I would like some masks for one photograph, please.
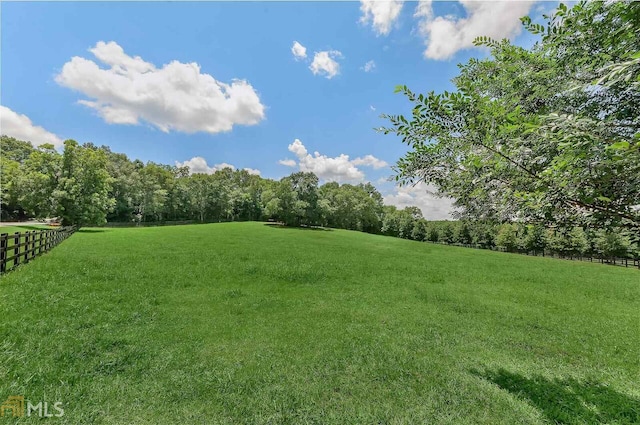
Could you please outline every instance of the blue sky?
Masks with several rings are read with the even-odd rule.
[[[392,90],[400,83],[420,92],[449,90],[459,62],[486,54],[484,50],[468,47],[474,36],[510,37],[519,44],[531,45],[534,38],[520,32],[519,17],[528,13],[534,17],[554,4],[514,3],[396,2],[223,2],[167,3],[138,2],[96,3],[1,3],[1,78],[2,133],[40,143],[68,139],[105,145],[132,158],[169,164],[182,163],[200,171],[213,171],[218,163],[257,170],[265,177],[279,178],[299,169],[315,171],[322,179],[346,182],[373,181],[383,193],[387,202],[403,206],[415,203],[429,218],[445,218],[451,203],[428,194],[425,187],[404,189],[381,181],[392,173],[390,167],[407,149],[397,138],[376,133],[373,129],[385,124],[379,113],[405,113],[411,106]],[[306,57],[296,57],[292,50],[295,40],[306,49]]]

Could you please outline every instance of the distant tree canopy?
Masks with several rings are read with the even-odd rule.
[[[113,207],[114,200],[110,195],[112,179],[107,168],[108,158],[105,151],[90,144],[82,146],[72,140],[67,140],[64,145],[64,152],[61,156],[52,146],[47,144],[34,148],[30,143],[3,136],[0,145],[0,177],[2,184],[0,203],[3,216],[61,217],[64,224],[84,225],[105,223],[108,211]]]
[[[640,227],[640,51],[640,1],[598,2],[581,2],[569,9],[562,3],[552,16],[546,16],[547,26],[535,24],[527,17],[522,19],[524,26],[533,33],[541,35],[541,40],[530,49],[515,46],[507,40],[497,41],[482,36],[475,43],[490,48],[491,58],[472,59],[460,66],[460,73],[454,80],[455,92],[416,94],[405,86],[397,87],[414,105],[411,116],[385,115],[392,125],[380,131],[399,135],[411,150],[396,164],[397,179],[404,183],[424,181],[435,185],[441,194],[454,198],[463,218],[477,220],[516,221],[571,228],[576,225],[600,228],[623,226],[638,231]],[[501,238],[509,239],[508,231]]]
[[[370,183],[354,185],[330,182],[320,186],[317,175],[307,172],[297,172],[277,181],[250,174],[244,170],[221,169],[211,174],[190,174],[188,168],[131,160],[126,155],[112,152],[107,146],[97,147],[90,143],[80,145],[72,140],[66,140],[62,155],[50,145],[33,146],[29,143],[2,135],[0,142],[0,176],[1,180],[0,207],[3,219],[32,217],[37,218],[60,217],[65,224],[86,225],[100,225],[106,222],[152,222],[194,220],[198,221],[275,220],[291,226],[327,226],[378,233],[382,225],[382,196]]]

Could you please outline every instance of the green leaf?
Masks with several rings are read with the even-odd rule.
[[[626,141],[619,141],[621,142],[612,143],[614,144],[608,146],[607,149],[620,150],[625,150],[629,149],[630,144]]]

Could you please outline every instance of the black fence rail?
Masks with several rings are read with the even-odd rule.
[[[578,254],[561,254],[547,250],[541,251],[530,251],[516,250],[510,251],[502,247],[485,247],[477,245],[455,243],[437,242],[435,243],[439,244],[479,249],[486,249],[494,251],[515,253],[523,255],[536,256],[566,260],[581,261],[626,267],[634,267],[640,269],[640,258],[628,257],[604,257],[596,255]]]
[[[12,269],[21,264],[27,263],[37,256],[48,251],[67,238],[77,230],[73,225],[56,229],[49,229],[21,232],[17,232],[13,234],[4,233],[0,234],[0,274]]]

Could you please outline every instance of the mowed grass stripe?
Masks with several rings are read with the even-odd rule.
[[[421,243],[355,232],[279,228],[258,223],[226,223],[222,224],[126,229],[83,229],[44,256],[1,278],[0,397],[21,393],[33,399],[63,400],[66,416],[54,420],[60,423],[151,424],[176,423],[505,423],[634,423],[639,421],[640,275],[637,270]]]

